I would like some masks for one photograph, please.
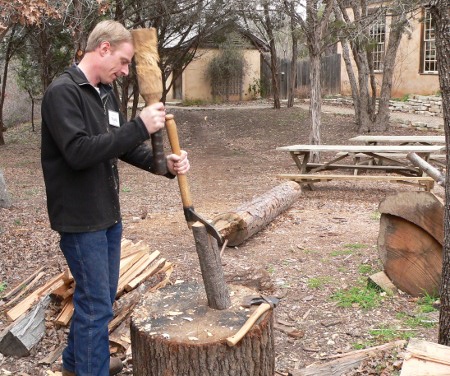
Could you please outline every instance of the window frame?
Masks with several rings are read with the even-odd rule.
[[[372,52],[371,50],[373,67],[375,73],[379,73],[383,72],[384,68],[385,49],[387,30],[386,19],[386,15],[383,13],[376,19],[370,24],[369,31],[369,36],[374,45]]]
[[[435,29],[433,23],[431,12],[428,8],[423,8],[422,31],[421,40],[420,63],[420,73],[425,74],[438,74],[437,59],[435,40]]]

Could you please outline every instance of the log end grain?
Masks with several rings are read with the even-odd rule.
[[[202,286],[195,283],[185,283],[175,285],[144,297],[134,311],[131,320],[131,338],[135,375],[212,375],[226,374],[253,375],[273,375],[274,365],[273,310],[266,312],[241,341],[235,346],[231,347],[226,344],[226,338],[236,333],[256,308],[245,309],[241,306],[244,296],[257,294],[254,291],[242,286],[230,286],[232,304],[227,310],[215,310],[208,307],[206,295]]]

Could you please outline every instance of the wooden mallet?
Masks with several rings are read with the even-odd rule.
[[[162,81],[162,76],[159,64],[159,60],[157,34],[155,28],[143,28],[130,31],[133,37],[133,41],[135,52],[136,69],[140,94],[144,99],[147,106],[148,105],[159,102],[161,98],[163,90]],[[152,168],[155,173],[159,175],[163,175],[167,173],[167,166],[164,151],[163,137],[162,130],[151,134],[151,140],[154,160]]]

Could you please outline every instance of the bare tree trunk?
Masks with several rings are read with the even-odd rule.
[[[311,93],[310,109],[310,113],[312,120],[312,127],[309,139],[311,144],[316,145],[321,144],[321,107],[322,103],[321,90],[321,70],[320,61],[321,63],[320,55],[310,55],[310,62],[311,66],[310,71]]]
[[[430,9],[432,17],[435,22],[436,44],[440,86],[443,100],[444,127],[446,136],[447,166],[445,194],[446,202],[444,217],[444,236],[443,259],[440,294],[441,305],[439,323],[439,344],[450,346],[450,211],[448,204],[450,201],[450,187],[448,183],[450,178],[449,164],[450,146],[450,78],[448,68],[450,65],[450,8],[447,0],[434,0],[430,2]]]
[[[294,103],[295,95],[295,91],[297,76],[298,47],[298,39],[297,35],[295,18],[291,16],[291,28],[292,48],[292,54],[290,76],[290,81],[289,79],[290,84],[288,94],[288,98],[287,107],[289,108],[293,107]],[[290,5],[291,11],[291,15],[294,13],[294,5],[292,2]]]
[[[349,43],[346,38],[340,38],[340,42],[342,47],[342,55],[345,65],[348,76],[351,89],[351,93],[353,101],[355,112],[355,120],[356,124],[360,124],[360,113],[361,107],[360,98],[358,94],[358,86],[356,78],[352,67],[352,63],[350,57],[350,50]],[[341,5],[342,4],[338,4],[338,7],[335,7],[334,12],[337,19],[341,22],[345,17],[345,22],[350,22],[349,18],[344,9],[340,9]]]
[[[404,28],[407,23],[407,13],[402,13],[392,18],[388,44],[383,65],[383,77],[380,95],[378,111],[376,118],[375,128],[382,131],[387,130],[389,123],[389,102],[391,97],[393,77],[397,53],[403,33]]]
[[[1,80],[0,99],[0,146],[5,144],[5,142],[3,134],[6,130],[3,117],[3,111],[5,100],[5,95],[7,79],[8,75],[9,63],[12,57],[12,45],[15,33],[16,27],[14,26],[12,30],[8,40],[6,44],[6,50],[4,60],[4,64],[3,76]]]
[[[270,64],[272,76],[272,87],[274,103],[274,109],[281,109],[280,96],[279,84],[278,75],[278,60],[276,51],[275,40],[273,33],[273,28],[272,23],[269,12],[269,7],[267,2],[264,2],[263,6],[264,10],[265,23],[267,28],[267,32],[269,39],[270,52],[271,62]]]

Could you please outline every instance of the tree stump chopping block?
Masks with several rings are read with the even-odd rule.
[[[244,296],[258,294],[244,286],[230,285],[232,305],[227,309],[217,310],[209,308],[203,286],[195,283],[181,283],[145,296],[134,311],[131,320],[131,342],[133,357],[133,375],[138,376],[215,376],[219,375],[262,376],[273,376],[275,368],[275,358],[273,328],[273,310],[266,311],[239,343],[230,347],[225,340],[236,333],[244,324],[257,306],[245,309],[241,306]]]

